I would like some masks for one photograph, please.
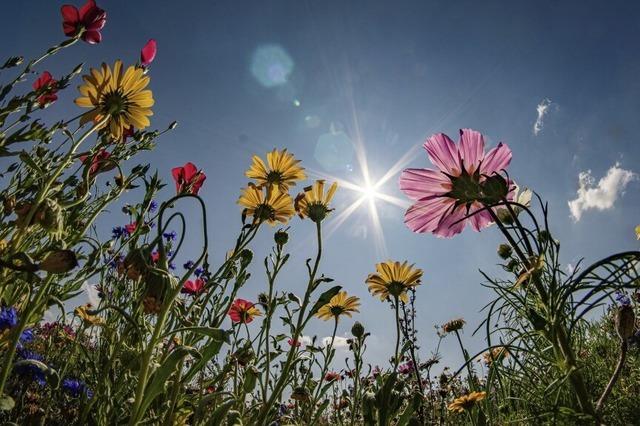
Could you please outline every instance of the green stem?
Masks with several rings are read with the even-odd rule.
[[[399,363],[399,355],[400,333],[401,335],[399,316],[399,301],[398,296],[394,296],[395,317],[396,323],[396,343],[395,347],[394,366],[394,371],[398,371],[397,370]]]
[[[316,390],[315,395],[312,401],[311,407],[315,408],[317,406],[317,402],[321,395],[322,386],[330,363],[332,359],[333,347],[338,324],[338,318],[336,315],[334,323],[334,326],[331,338],[324,361],[319,380]],[[311,423],[311,425],[315,424],[318,418],[321,413],[318,412]]]
[[[314,283],[322,253],[321,222],[316,222],[317,245],[318,243],[317,253],[313,268],[310,275],[303,302],[298,313],[298,320],[292,338],[294,342],[298,340],[302,332],[302,327],[307,307],[309,303],[311,294],[315,287]],[[274,387],[273,391],[266,404],[264,404],[258,414],[256,424],[264,424],[270,410],[274,405],[276,401],[280,396],[288,380],[288,376],[290,371],[294,355],[297,352],[294,344],[289,351],[280,376]]]

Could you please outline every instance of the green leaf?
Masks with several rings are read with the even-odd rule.
[[[21,151],[19,155],[20,160],[29,168],[33,171],[36,172],[37,175],[41,176],[45,175],[43,171],[31,157],[30,154],[25,151]]]
[[[168,380],[176,371],[181,361],[189,354],[200,357],[199,353],[195,348],[186,346],[177,346],[171,353],[160,367],[153,373],[145,390],[145,396],[142,402],[139,414],[143,415],[153,400],[158,396],[163,393]]]
[[[201,356],[199,360],[195,362],[186,374],[185,373],[184,380],[185,382],[189,380],[205,367],[205,366],[212,358],[218,354],[224,342],[228,342],[229,337],[232,331],[224,331],[225,335],[223,339],[213,338],[207,344],[200,348],[200,352]]]
[[[329,302],[332,297],[339,293],[342,288],[341,286],[335,286],[321,294],[319,298],[313,306],[308,315],[307,320],[311,317],[316,313],[317,313],[320,308]]]

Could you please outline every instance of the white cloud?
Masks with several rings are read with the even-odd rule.
[[[552,102],[549,98],[545,98],[538,104],[536,109],[537,111],[537,118],[534,124],[533,128],[533,132],[536,137],[543,128],[545,115],[549,112],[549,108]]]
[[[100,304],[100,300],[98,291],[95,285],[89,284],[85,281],[82,286],[83,289],[85,293],[88,303],[90,303],[94,308],[98,306]]]
[[[335,336],[335,338],[333,344],[333,348],[335,349],[344,348],[348,347],[347,338],[338,336]],[[322,345],[325,347],[329,345],[331,341],[331,337],[327,335],[327,337],[322,338]]]
[[[577,198],[568,202],[571,214],[575,221],[579,221],[584,211],[591,209],[604,210],[611,209],[617,199],[623,192],[627,184],[633,180],[637,179],[637,175],[631,171],[620,168],[618,163],[617,163],[609,169],[604,177],[595,182],[590,170],[579,173],[579,188],[577,192]]]
[[[302,344],[306,346],[313,344],[312,343],[312,338],[309,336],[304,335],[299,339],[301,343]]]

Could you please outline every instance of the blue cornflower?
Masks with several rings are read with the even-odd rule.
[[[31,379],[43,387],[46,384],[45,373],[41,368],[33,364],[22,364],[17,366],[14,370],[20,376]],[[18,348],[18,357],[24,360],[27,360],[43,362],[43,356],[35,352],[30,351],[23,348]]]
[[[198,277],[199,277],[204,273],[204,269],[200,267],[199,267],[194,270],[194,274]]]
[[[80,397],[84,393],[89,399],[93,396],[93,392],[87,387],[85,383],[77,379],[68,378],[63,380],[62,386],[63,390],[70,394],[74,398]]]
[[[620,306],[631,306],[631,301],[629,297],[625,294],[621,292],[617,291],[615,295],[616,300]]]
[[[149,212],[153,213],[154,212],[157,210],[158,204],[155,200],[151,200],[151,201],[149,205]]]
[[[112,236],[115,240],[116,239],[123,237],[127,237],[129,234],[125,227],[119,226],[112,228]]]
[[[183,264],[183,268],[187,270],[189,270],[193,267],[195,263],[191,260],[190,260]]]
[[[19,341],[19,342],[23,344],[32,342],[34,338],[34,334],[33,329],[29,328],[23,331],[20,336]]]
[[[168,268],[171,270],[175,270],[176,268],[176,267],[175,263],[171,262],[168,264]]]
[[[2,307],[0,310],[0,332],[14,327],[18,324],[18,315],[15,307]]]
[[[163,233],[163,237],[168,241],[175,241],[177,237],[177,233],[174,231],[169,231],[171,232],[167,232]]]

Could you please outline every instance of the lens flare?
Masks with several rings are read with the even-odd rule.
[[[294,62],[288,53],[279,45],[271,44],[258,47],[253,54],[251,62],[251,71],[253,75],[260,84],[265,87],[270,88],[283,85],[287,83],[294,68]]]

